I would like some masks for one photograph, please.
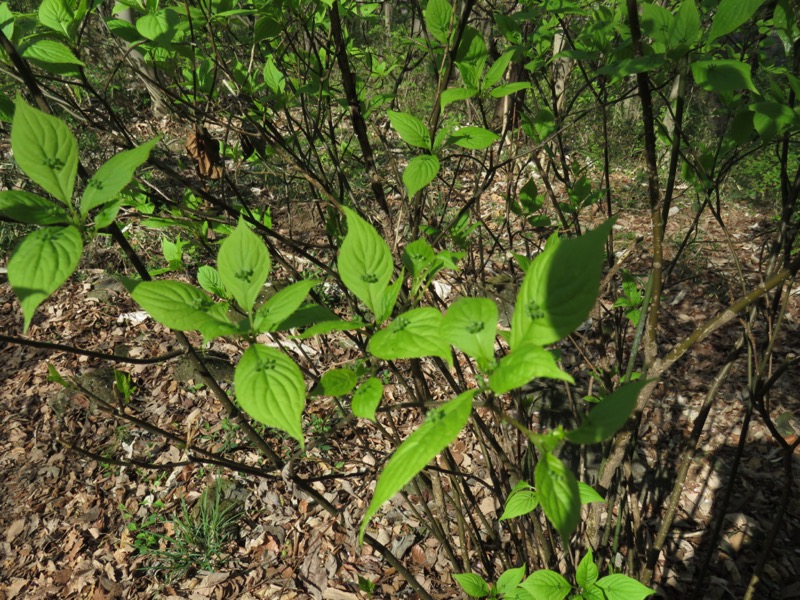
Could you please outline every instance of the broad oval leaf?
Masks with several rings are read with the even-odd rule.
[[[408,113],[393,111],[389,111],[388,116],[392,126],[397,132],[401,139],[410,145],[428,150],[431,150],[431,144],[430,135],[427,127],[419,119]]]
[[[118,153],[103,164],[89,181],[81,199],[80,207],[81,215],[84,219],[89,211],[96,207],[116,199],[117,195],[130,183],[137,168],[148,159],[150,152],[159,139],[155,138],[135,148]]]
[[[453,574],[453,577],[466,594],[472,597],[479,598],[485,597],[489,595],[490,591],[488,584],[483,578],[476,574],[472,573],[464,573],[462,574]]]
[[[171,9],[165,9],[153,14],[147,14],[140,17],[136,20],[136,29],[142,36],[150,40],[163,44],[171,42],[175,34],[177,25],[179,21],[178,13]]]
[[[581,588],[586,588],[592,586],[597,580],[599,576],[599,572],[597,567],[593,561],[593,555],[590,549],[587,552],[581,560],[576,570],[576,581]]]
[[[256,299],[268,277],[271,267],[271,263],[267,247],[259,237],[251,231],[242,218],[236,228],[221,245],[217,259],[218,270],[221,278],[226,288],[233,296],[239,305],[249,314],[252,310]]]
[[[234,380],[237,401],[248,414],[257,421],[271,427],[284,431],[299,442],[302,448],[304,444],[301,420],[305,402],[305,386],[301,371],[292,359],[276,349],[257,344],[249,347],[236,366]]]
[[[501,80],[510,62],[516,51],[514,50],[509,50],[499,57],[486,72],[482,82],[482,86],[484,90],[490,88]]]
[[[344,368],[335,368],[324,373],[319,382],[319,395],[335,397],[343,396],[350,393],[355,387],[358,377],[352,369]]]
[[[784,104],[771,101],[764,101],[752,104],[749,108],[753,110],[753,126],[761,138],[765,141],[770,141],[783,132],[795,122],[799,118],[790,106]]]
[[[491,360],[494,355],[494,345],[498,316],[498,310],[495,302],[487,298],[461,298],[452,304],[448,309],[443,319],[441,332],[446,341],[471,357],[484,360]]]
[[[535,468],[535,484],[539,500],[547,518],[555,527],[565,544],[578,524],[580,512],[580,500],[578,483],[575,477],[562,461],[550,452],[544,452]]]
[[[69,214],[61,207],[52,201],[32,193],[16,190],[0,192],[0,215],[7,219],[21,223],[43,225],[66,224],[71,220]]]
[[[441,334],[442,315],[437,309],[430,307],[421,307],[406,312],[398,316],[385,328],[375,333],[369,341],[367,349],[370,354],[385,360],[420,358],[432,356],[439,356],[448,362],[452,359],[448,342]]]
[[[15,105],[15,113],[12,126],[11,143],[16,161],[25,174],[46,191],[68,206],[71,201],[77,170],[78,158],[77,143],[72,133],[63,121],[31,107],[18,94]]]
[[[500,360],[498,367],[492,372],[489,378],[489,387],[497,394],[502,394],[525,385],[533,379],[541,377],[566,381],[570,383],[574,383],[573,377],[559,368],[552,353],[544,348],[531,344],[525,344],[516,348]]]
[[[403,182],[407,189],[409,197],[413,197],[416,193],[430,183],[440,171],[440,163],[437,157],[432,155],[420,155],[411,160],[404,171],[402,176]]]
[[[519,585],[537,600],[562,600],[567,597],[571,590],[571,585],[564,577],[557,573],[549,570],[541,570],[531,573],[525,581]]]
[[[198,283],[204,290],[221,298],[229,298],[230,296],[226,289],[218,272],[215,268],[208,265],[203,265],[198,270],[197,279]]]
[[[71,39],[74,33],[75,27],[72,25],[75,20],[75,15],[64,0],[43,0],[38,10],[38,16],[41,24]]]
[[[578,428],[565,434],[568,441],[578,444],[594,444],[611,438],[625,423],[635,407],[639,393],[646,384],[647,380],[639,380],[625,384],[603,399],[599,404],[595,405]]]
[[[270,297],[257,311],[254,320],[254,328],[256,332],[274,331],[300,307],[311,289],[318,284],[320,280],[302,280],[291,284]]]
[[[598,580],[595,585],[604,591],[606,598],[613,600],[642,600],[654,594],[655,592],[638,581],[622,574],[612,574]]]
[[[387,244],[374,228],[365,221],[354,211],[345,207],[344,211],[347,219],[348,232],[341,246],[338,259],[338,270],[343,283],[354,294],[377,316],[382,312],[385,292],[393,271],[393,263],[390,249]]]
[[[452,8],[450,4],[447,0],[429,0],[425,9],[423,12],[426,28],[433,37],[442,44],[447,45],[451,28],[455,25],[451,22],[453,14]]]
[[[582,505],[597,502],[604,502],[605,500],[596,490],[586,483],[578,481],[578,484],[580,501]]]
[[[132,297],[157,321],[166,327],[181,331],[200,330],[206,338],[235,333],[236,329],[227,319],[224,304],[216,304],[207,294],[195,287],[179,281],[147,281],[138,283],[131,293]]]
[[[351,410],[355,416],[373,421],[375,420],[375,414],[383,395],[383,385],[381,381],[375,377],[371,377],[360,385],[353,395],[351,406]]]
[[[75,226],[64,227],[44,227],[31,233],[22,240],[11,256],[7,265],[9,282],[20,302],[24,318],[24,331],[27,331],[36,308],[67,280],[77,267],[83,248],[81,234]]]
[[[712,41],[733,31],[746,22],[752,17],[765,0],[721,0],[717,8],[712,21],[712,25],[708,35],[707,43],[711,43]]]
[[[524,578],[526,573],[526,565],[519,566],[521,567],[507,569],[498,579],[496,583],[496,590],[498,594],[506,594],[517,588]]]
[[[464,100],[474,97],[479,91],[475,88],[450,88],[443,91],[440,97],[440,106],[442,110],[449,104],[457,101]]]
[[[363,542],[363,535],[370,520],[382,504],[393,497],[437,455],[453,441],[466,424],[472,409],[472,400],[478,390],[469,390],[443,405],[430,411],[422,425],[403,442],[391,456],[378,479],[374,495],[364,517],[359,533],[359,542]]]
[[[487,148],[500,139],[500,136],[489,130],[480,127],[470,126],[459,128],[448,140],[462,148],[479,150]]]
[[[510,346],[512,351],[525,343],[547,346],[561,339],[576,329],[585,319],[594,305],[598,292],[606,239],[613,223],[612,218],[579,238],[564,240],[551,239],[542,253],[538,255],[528,269],[519,291],[513,316]]]
[[[539,504],[538,496],[535,490],[529,484],[524,481],[520,481],[511,492],[506,500],[504,510],[499,520],[501,521],[513,518],[527,514],[534,510]]]
[[[33,62],[43,69],[53,73],[68,76],[75,76],[79,75],[80,71],[79,67],[84,66],[84,63],[78,59],[68,47],[61,43],[54,40],[46,39],[39,39],[23,49],[21,53],[23,57]]]
[[[494,98],[501,98],[523,90],[531,88],[531,82],[513,82],[502,85],[495,88],[490,91],[490,96]]]
[[[751,65],[740,61],[729,59],[694,61],[691,66],[694,79],[698,86],[707,91],[713,91],[719,93],[731,92],[746,89],[757,93],[751,77]]]

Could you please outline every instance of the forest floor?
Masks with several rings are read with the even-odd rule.
[[[214,452],[231,452],[240,462],[258,467],[262,458],[243,441],[221,407],[181,358],[153,365],[112,364],[99,359],[35,347],[0,343],[0,598],[192,598],[304,598],[350,600],[370,597],[364,589],[374,585],[374,598],[416,598],[414,590],[368,545],[358,546],[354,537],[370,494],[365,482],[384,456],[383,441],[370,439],[370,429],[340,417],[333,400],[316,398],[309,402],[304,425],[311,441],[306,459],[311,474],[336,475],[336,479],[318,478],[313,487],[343,511],[338,522],[284,483],[279,474],[272,478],[245,477],[220,467],[190,463],[178,443],[109,416],[97,408],[105,402],[171,431],[176,424],[186,437]],[[662,597],[685,597],[706,549],[712,527],[722,517],[722,541],[713,549],[705,599],[739,597],[753,570],[787,484],[780,447],[758,417],[749,426],[740,469],[726,505],[721,506],[743,427],[747,375],[740,367],[726,379],[707,424],[680,501],[679,515],[657,569]],[[109,273],[116,256],[99,254],[40,307],[27,338],[138,358],[157,356],[178,348],[171,333],[145,316]],[[733,341],[733,332],[725,330],[702,341],[665,375],[644,417],[633,478],[658,477],[673,468],[717,368]],[[706,214],[665,295],[661,342],[667,348],[723,306],[736,286],[733,256],[714,220]],[[369,530],[402,561],[434,598],[464,597],[451,578],[452,569],[437,541],[424,533],[399,500],[382,509]],[[800,452],[790,465],[796,486],[767,565],[759,598],[800,599],[800,494]],[[757,278],[762,239],[772,223],[757,210],[741,204],[724,212],[733,243],[747,278]],[[187,554],[186,526],[202,537],[207,504],[219,497],[218,511],[236,518],[223,528],[214,557]],[[800,371],[788,371],[772,393],[773,414],[800,415]],[[800,354],[800,288],[794,288],[776,357]],[[344,345],[325,348],[308,339],[299,350],[306,359],[323,361],[321,370],[356,357],[355,350]],[[22,316],[8,283],[0,283],[0,332],[20,335]],[[647,216],[643,211],[625,210],[614,231],[619,240],[649,239]],[[241,354],[240,346],[218,339],[212,346],[221,381],[230,381],[231,361]],[[463,434],[452,448],[465,469],[480,450]],[[114,368],[129,373],[136,389],[127,403],[114,389]],[[684,206],[674,216],[668,239],[677,241],[694,215]],[[70,392],[50,378],[49,365],[84,389]],[[646,258],[633,256],[625,268],[635,273],[646,273]],[[503,509],[488,498],[479,507],[493,521]],[[281,448],[291,442],[273,434],[270,441]],[[217,568],[198,568],[205,557]],[[659,523],[645,522],[650,536]],[[415,421],[400,424],[409,432]]]

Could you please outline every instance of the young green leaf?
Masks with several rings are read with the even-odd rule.
[[[226,304],[218,304],[198,288],[178,281],[145,281],[137,284],[131,293],[134,300],[138,303],[157,321],[166,327],[180,331],[199,330],[206,338],[237,333],[236,327],[226,318]]]
[[[593,561],[593,556],[591,550],[588,550],[587,552],[581,560],[576,571],[576,581],[581,588],[586,588],[592,586],[597,580],[599,576],[599,572],[597,567]]]
[[[701,31],[701,25],[699,13],[696,5],[695,0],[682,0],[680,7],[677,12],[669,30],[669,43],[670,47],[675,48],[682,46],[691,46],[699,39]]]
[[[500,136],[491,131],[480,127],[470,126],[460,128],[452,134],[449,140],[456,145],[468,149],[480,150],[488,147],[500,139]]]
[[[81,199],[80,207],[81,217],[85,218],[90,210],[115,199],[120,192],[130,183],[137,168],[148,159],[150,152],[160,138],[155,138],[137,147],[120,152],[103,164],[89,181]]]
[[[479,91],[475,88],[450,88],[443,91],[440,97],[440,107],[443,111],[445,107],[450,104],[457,101],[464,100],[474,97]]]
[[[712,21],[712,25],[707,40],[708,44],[720,37],[732,32],[751,18],[764,2],[766,0],[721,0],[717,8]]]
[[[363,328],[366,324],[359,320],[350,321],[342,320],[326,320],[313,325],[297,336],[300,339],[306,339],[318,335],[331,333],[337,331],[349,331]]]
[[[219,273],[226,288],[233,296],[241,307],[249,314],[252,310],[256,299],[268,277],[271,267],[271,263],[268,251],[264,243],[256,234],[252,232],[242,218],[236,228],[221,245],[217,259]]]
[[[276,349],[258,344],[249,347],[236,366],[234,380],[237,401],[250,416],[261,423],[284,431],[304,446],[301,419],[305,403],[305,386],[301,371],[292,359]]]
[[[764,141],[770,141],[780,134],[787,130],[797,120],[797,116],[792,108],[786,104],[770,101],[764,101],[751,104],[749,108],[753,110],[753,127]]]
[[[558,573],[548,570],[541,570],[531,573],[525,581],[519,585],[536,599],[549,600],[562,600],[567,597],[571,590],[571,586],[567,580]]]
[[[501,521],[513,518],[527,514],[534,510],[539,504],[537,493],[527,482],[520,481],[511,492],[506,500],[504,510],[499,520]]]
[[[291,284],[270,297],[256,312],[254,319],[254,330],[257,332],[274,331],[299,308],[312,288],[319,283],[319,280],[302,280]]]
[[[491,374],[489,378],[489,387],[497,394],[502,394],[527,384],[534,378],[541,377],[561,380],[574,383],[573,377],[559,368],[552,353],[544,348],[531,344],[525,344],[516,348],[501,359],[499,365]]]
[[[556,528],[565,544],[578,524],[580,509],[580,502],[578,484],[575,477],[559,458],[549,452],[544,452],[535,468],[535,483],[540,503],[547,517]]]
[[[390,360],[439,356],[448,362],[452,359],[449,345],[446,339],[441,335],[442,314],[436,309],[431,307],[421,307],[406,312],[398,316],[385,328],[375,333],[369,341],[367,349],[372,355],[386,360]]]
[[[38,10],[38,16],[41,24],[71,39],[74,33],[74,28],[72,24],[76,17],[73,12],[64,0],[43,0]]]
[[[495,88],[490,91],[489,95],[494,98],[501,98],[523,90],[531,88],[531,82],[513,82],[502,85]]]
[[[382,312],[384,295],[393,271],[393,263],[390,249],[381,236],[353,210],[344,207],[347,222],[348,232],[341,246],[338,259],[338,270],[343,283],[354,294],[377,316]]]
[[[199,284],[204,290],[221,298],[229,299],[230,296],[226,289],[218,272],[215,268],[208,265],[203,265],[198,270],[197,279]]]
[[[413,158],[408,164],[402,175],[403,182],[407,189],[408,196],[413,197],[420,190],[430,183],[440,171],[440,162],[436,156],[424,154]]]
[[[461,298],[452,304],[448,309],[443,319],[441,333],[447,343],[452,344],[471,357],[487,361],[492,359],[494,355],[494,344],[498,318],[498,309],[494,301],[486,298]]]
[[[353,395],[351,406],[352,411],[355,416],[373,421],[375,420],[375,413],[380,403],[383,393],[383,385],[381,381],[375,377],[371,377],[359,386]]]
[[[52,201],[32,193],[16,190],[0,192],[0,216],[20,223],[44,225],[67,224],[70,219],[69,213]]]
[[[85,66],[83,62],[78,59],[66,45],[51,39],[38,39],[29,45],[25,46],[21,53],[23,57],[45,70],[55,74],[73,77],[79,75],[80,71],[79,67]]]
[[[335,397],[343,396],[350,393],[355,387],[359,376],[351,369],[343,368],[336,368],[330,370],[323,374],[318,385],[319,391],[316,387],[311,393],[319,393],[319,395]]]
[[[78,229],[72,226],[64,227],[45,227],[32,232],[21,241],[11,256],[7,265],[9,282],[20,302],[24,317],[24,331],[27,331],[36,308],[67,280],[77,267],[83,248],[81,235]]]
[[[479,598],[485,597],[489,595],[490,591],[488,584],[483,578],[476,574],[472,573],[464,573],[462,574],[453,574],[453,577],[466,594],[472,597]]]
[[[390,317],[395,306],[401,289],[405,279],[402,269],[400,276],[390,285],[385,289],[380,302],[381,309],[376,318],[376,323],[382,323]]]
[[[450,4],[447,0],[429,0],[427,6],[423,12],[426,28],[431,35],[438,41],[444,45],[448,45],[449,35],[453,26],[452,19],[452,8]]]
[[[12,149],[16,161],[25,174],[46,191],[67,205],[70,204],[74,187],[78,161],[77,143],[72,133],[63,121],[31,107],[18,95],[16,99],[14,120],[12,125],[11,140]]]
[[[517,588],[524,578],[526,573],[526,565],[519,566],[521,567],[508,569],[499,577],[496,583],[495,590],[497,594],[506,594]]]
[[[600,403],[595,405],[578,428],[566,433],[566,438],[571,442],[578,444],[593,444],[609,439],[624,425],[634,408],[640,391],[646,384],[647,380],[639,380],[623,385],[605,398]]]
[[[388,116],[392,126],[397,132],[403,141],[412,146],[418,147],[427,150],[431,150],[431,142],[428,128],[419,119],[408,113],[393,111],[389,111]]]
[[[642,600],[654,594],[655,592],[634,579],[622,574],[614,574],[601,578],[596,582],[596,586],[602,589],[607,600]]]
[[[486,90],[490,88],[500,81],[505,73],[510,62],[516,51],[514,50],[509,50],[497,59],[487,71],[482,80],[482,89]]]
[[[578,481],[578,484],[580,501],[581,505],[597,502],[604,502],[605,500],[596,490],[586,483]]]
[[[694,61],[691,66],[693,76],[698,86],[705,90],[721,93],[732,92],[738,90],[748,90],[758,92],[752,80],[750,65],[741,61],[729,59],[713,59],[715,60]]]
[[[578,238],[549,242],[544,251],[537,256],[527,271],[517,297],[516,306],[512,320],[511,345],[512,351],[526,342],[543,346],[556,342],[575,330],[585,319],[595,302],[598,292],[606,239],[614,220],[609,220]]]
[[[473,389],[463,393],[440,407],[434,409],[429,412],[424,423],[405,440],[390,457],[378,480],[373,497],[364,517],[359,533],[359,542],[363,542],[363,536],[370,520],[382,504],[393,497],[437,455],[453,441],[466,424],[472,409],[472,399],[478,391]]]

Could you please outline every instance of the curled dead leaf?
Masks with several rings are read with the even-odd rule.
[[[222,178],[222,167],[218,142],[213,138],[205,127],[199,128],[199,127],[186,138],[185,148],[190,157],[194,160],[197,172],[200,177],[216,180]]]

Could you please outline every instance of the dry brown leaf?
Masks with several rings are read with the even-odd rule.
[[[205,127],[198,128],[187,136],[185,147],[189,155],[195,162],[197,172],[200,177],[215,180],[222,178],[222,168],[218,142],[213,138]]]

